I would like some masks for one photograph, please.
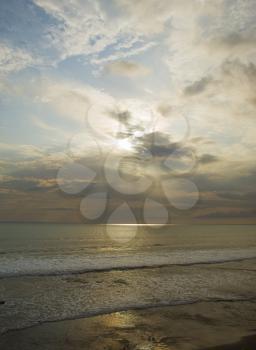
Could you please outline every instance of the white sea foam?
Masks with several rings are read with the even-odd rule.
[[[118,252],[112,253],[68,255],[19,255],[13,254],[0,256],[0,277],[6,277],[30,275],[55,275],[70,274],[95,271],[105,271],[119,269],[121,270],[152,267],[153,268],[170,265],[210,264],[238,260],[256,258],[256,248],[248,248],[246,249],[219,249],[197,250],[179,250],[168,252],[164,251],[160,252],[138,252],[122,253]]]
[[[246,264],[242,263],[240,267],[212,265],[174,266],[159,270],[155,268],[118,271],[97,272],[78,275],[38,276],[1,279],[0,290],[0,300],[4,300],[5,304],[1,306],[1,318],[0,333],[10,329],[23,328],[44,322],[84,317],[132,309],[140,309],[171,305],[184,304],[203,301],[224,301],[255,300],[256,296],[255,279],[255,273],[249,260]],[[246,273],[240,270],[245,267]],[[241,254],[235,258],[242,258]],[[234,254],[229,256],[234,259]]]

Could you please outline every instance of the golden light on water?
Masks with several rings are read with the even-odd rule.
[[[102,322],[103,322],[105,326],[109,327],[120,328],[135,328],[135,325],[136,317],[133,312],[119,312],[107,315],[106,315],[102,317]]]
[[[136,333],[137,326],[140,320],[136,313],[132,311],[126,312],[119,312],[107,315],[101,316],[101,322],[103,326],[110,328],[116,329],[120,329],[124,331],[127,330],[129,331],[129,335],[136,338],[139,334],[138,347],[135,349],[142,350],[171,350],[172,348],[165,344],[161,343],[156,340],[149,340],[149,341],[142,339],[146,337],[146,333],[141,339],[141,334]]]

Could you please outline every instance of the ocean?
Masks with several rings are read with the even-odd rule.
[[[208,300],[246,300],[255,297],[255,271],[242,272],[235,267],[236,262],[244,261],[245,266],[256,257],[256,231],[254,225],[171,225],[160,228],[145,226],[136,227],[127,225],[106,226],[102,225],[32,224],[0,224],[0,302],[0,331],[5,332],[9,330],[29,327],[42,322],[78,318],[118,311],[190,303]],[[233,264],[235,268],[229,269],[222,267],[223,263]]]

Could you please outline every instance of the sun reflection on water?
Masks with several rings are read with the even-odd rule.
[[[135,328],[136,321],[136,317],[133,312],[117,312],[119,313],[115,313],[107,315],[104,318],[104,325],[108,327],[119,328]]]
[[[101,317],[101,323],[103,327],[119,329],[121,333],[120,334],[122,338],[129,343],[128,339],[132,336],[133,340],[132,342],[138,343],[134,349],[132,346],[132,349],[139,350],[174,350],[174,348],[155,339],[151,340],[145,340],[145,337],[148,338],[147,332],[142,334],[138,333],[140,318],[132,311],[127,312],[118,312],[111,314],[105,315]],[[127,346],[127,350],[131,349]],[[128,331],[128,333],[125,332]]]

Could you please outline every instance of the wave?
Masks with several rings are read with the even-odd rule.
[[[0,335],[19,330],[22,330],[38,326],[47,323],[52,323],[65,321],[78,320],[84,318],[89,318],[93,317],[113,314],[119,312],[124,312],[157,309],[176,306],[189,305],[203,303],[217,303],[250,302],[256,302],[256,297],[240,297],[216,298],[212,298],[203,298],[178,300],[166,301],[155,303],[138,303],[125,306],[115,307],[109,307],[105,308],[97,309],[93,311],[86,311],[71,317],[61,317],[48,319],[43,321],[41,320],[34,321],[32,324],[26,325],[21,325],[17,327],[10,328],[4,327],[0,330]]]
[[[108,254],[60,255],[56,256],[47,255],[35,256],[28,255],[24,256],[20,255],[14,256],[4,255],[0,256],[0,278],[26,276],[48,276],[72,274],[80,274],[84,273],[117,270],[143,269],[148,268],[157,268],[175,265],[214,264],[256,258],[256,248],[249,248],[247,249],[222,249],[200,250],[178,250],[167,253],[165,252],[140,253],[136,252]]]

